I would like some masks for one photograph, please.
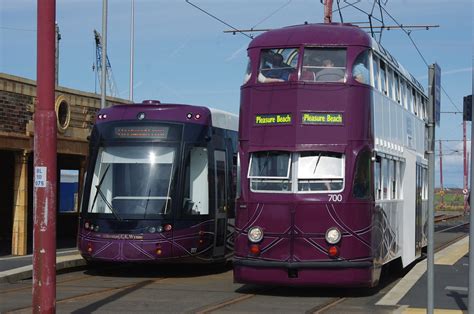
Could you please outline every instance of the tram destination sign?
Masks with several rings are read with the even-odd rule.
[[[343,125],[344,122],[343,117],[343,113],[327,112],[303,112],[301,115],[301,123],[304,124],[308,124],[329,125]]]
[[[285,114],[261,114],[255,115],[255,125],[288,125],[292,123],[292,115],[288,113],[283,113]]]
[[[169,128],[164,126],[121,126],[114,128],[114,136],[117,138],[121,138],[125,139],[134,138],[157,139],[167,139],[168,135]]]

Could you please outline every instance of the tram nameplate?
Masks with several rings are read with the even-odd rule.
[[[301,123],[304,124],[313,124],[336,125],[343,125],[343,115],[342,113],[338,113],[330,112],[332,113],[324,112],[303,112],[301,118]]]
[[[287,113],[283,114],[268,114],[256,115],[255,118],[255,124],[258,125],[287,125],[292,123],[292,115]]]

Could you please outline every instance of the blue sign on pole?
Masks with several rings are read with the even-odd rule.
[[[432,95],[434,103],[434,115],[436,127],[440,125],[440,115],[441,93],[441,70],[438,64],[434,62],[434,81],[432,87],[432,91],[433,95]]]

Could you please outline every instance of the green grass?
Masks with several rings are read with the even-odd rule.
[[[456,192],[453,193],[448,191],[445,191],[444,198],[444,204],[441,204],[441,196],[438,190],[436,194],[435,192],[435,201],[434,199],[435,206],[435,210],[458,211],[463,211],[464,209],[464,196],[462,193]]]

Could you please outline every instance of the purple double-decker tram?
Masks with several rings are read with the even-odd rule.
[[[249,62],[241,92],[239,131],[239,189],[237,193],[234,268],[234,281],[241,283],[330,286],[373,286],[378,283],[383,265],[396,260],[407,266],[421,256],[421,249],[426,246],[427,198],[427,165],[425,139],[427,97],[420,83],[403,68],[393,56],[358,27],[347,24],[305,24],[268,31],[252,40],[248,49]]]
[[[119,105],[100,110],[90,138],[90,150],[89,163],[83,193],[79,226],[78,247],[83,257],[88,261],[127,262],[209,262],[224,261],[230,257],[233,251],[234,201],[235,197],[237,132],[238,120],[236,115],[204,107],[187,105],[163,104],[157,101],[145,101],[141,104]]]

